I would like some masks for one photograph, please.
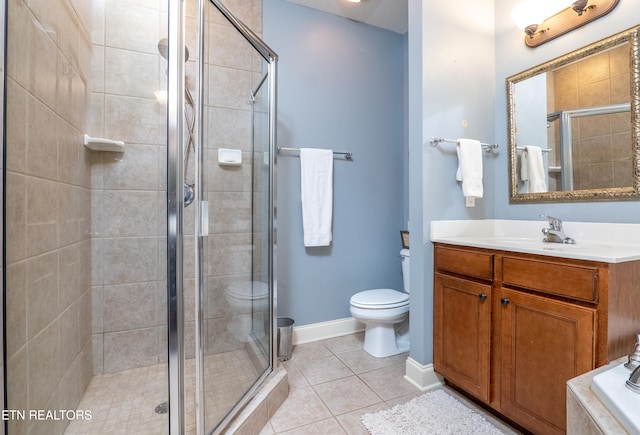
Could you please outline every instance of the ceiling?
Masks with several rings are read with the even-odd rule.
[[[360,3],[351,3],[346,0],[286,0],[292,3],[308,7],[360,22],[392,31],[402,34],[406,33],[408,29],[408,0],[364,0]]]

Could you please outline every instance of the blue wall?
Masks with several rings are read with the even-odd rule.
[[[282,147],[314,147],[353,152],[353,161],[336,158],[334,162],[334,213],[332,246],[327,248],[307,248],[303,247],[300,199],[300,161],[296,154],[282,152],[278,157],[277,243],[278,315],[293,317],[297,326],[349,317],[349,298],[358,291],[377,287],[402,288],[400,253],[401,245],[399,231],[406,228],[405,182],[405,92],[406,38],[401,35],[279,0],[263,0],[263,37],[279,55],[278,74],[278,145]]]
[[[421,246],[417,242],[411,250],[411,358],[423,365],[433,362],[433,248],[429,240],[429,224],[431,220],[454,219],[484,219],[493,217],[495,197],[493,175],[496,170],[496,153],[484,154],[484,198],[477,201],[475,208],[466,208],[460,185],[455,179],[457,161],[454,144],[443,144],[435,149],[428,144],[432,136],[454,139],[466,137],[493,144],[494,136],[494,99],[495,93],[493,0],[432,2],[427,5],[421,0],[409,0],[409,152],[411,156],[409,171],[410,230],[412,242],[424,241]],[[506,152],[503,144],[499,153]]]

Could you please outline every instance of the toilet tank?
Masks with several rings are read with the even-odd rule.
[[[409,259],[410,253],[409,249],[403,249],[399,252],[402,259],[402,268],[403,280],[404,290],[406,293],[410,293],[409,282]]]

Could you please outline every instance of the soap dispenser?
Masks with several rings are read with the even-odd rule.
[[[631,371],[633,371],[640,366],[640,334],[636,334],[636,342],[634,351],[628,356],[628,362],[623,365]]]

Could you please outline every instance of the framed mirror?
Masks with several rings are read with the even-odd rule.
[[[640,65],[639,40],[640,27],[635,27],[515,75],[507,79],[510,203],[526,203],[640,199]]]

